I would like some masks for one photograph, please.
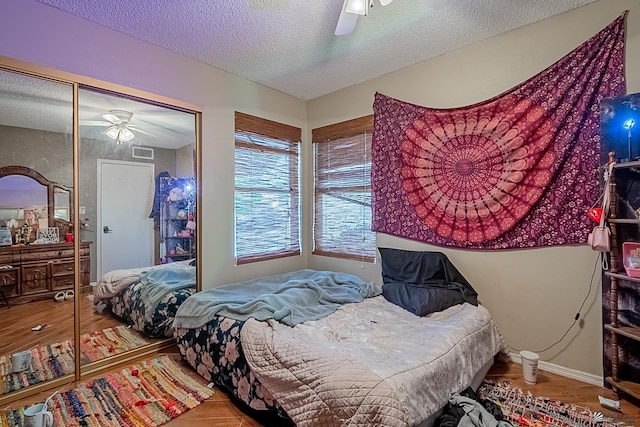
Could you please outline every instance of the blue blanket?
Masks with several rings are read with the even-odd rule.
[[[316,320],[331,314],[342,304],[360,302],[365,298],[381,295],[381,286],[366,282],[356,276],[340,272],[318,271],[308,269],[236,283],[196,293],[187,299],[178,309],[173,327],[196,328],[201,327],[218,315],[238,320],[245,320],[252,318],[263,320],[272,318],[290,326],[294,326],[307,320]]]
[[[143,285],[140,291],[140,297],[145,306],[145,316],[149,318],[163,297],[168,293],[177,290],[196,286],[196,267],[181,267],[177,268],[152,268],[146,271],[140,273],[139,280]]]

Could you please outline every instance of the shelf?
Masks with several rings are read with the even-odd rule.
[[[186,236],[188,237],[180,236],[166,236],[165,239],[191,239],[194,237],[192,236]]]
[[[625,393],[632,396],[637,399],[640,399],[640,384],[634,382],[628,381],[614,381],[610,376],[605,379],[606,382],[616,389]]]
[[[619,163],[615,163],[614,168],[615,169],[629,168],[640,167],[640,160],[636,160],[634,161],[625,162]]]
[[[609,223],[620,224],[640,224],[640,219],[617,218],[616,218],[611,218],[607,220]]]
[[[605,271],[604,274],[608,277],[612,277],[620,280],[624,280],[633,282],[640,283],[640,278],[632,277],[631,277],[624,273],[616,273],[608,271]]]
[[[614,327],[609,324],[604,324],[604,328],[612,332],[635,340],[640,342],[640,328],[636,327]]]
[[[179,258],[191,258],[195,256],[191,254],[167,254],[166,256],[174,259]]]

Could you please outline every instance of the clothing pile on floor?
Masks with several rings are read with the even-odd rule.
[[[454,427],[458,426],[465,427],[512,427],[511,423],[505,420],[501,409],[495,402],[485,399],[481,399],[473,389],[470,387],[460,393],[453,393],[450,398],[444,412],[436,421],[435,426],[444,427]]]

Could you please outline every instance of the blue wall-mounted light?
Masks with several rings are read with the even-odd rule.
[[[634,126],[635,125],[635,121],[633,118],[629,118],[623,121],[622,127],[627,131],[628,142],[628,146],[629,160],[631,160],[631,130]]]
[[[635,120],[632,118],[628,118],[630,119],[626,119],[623,123],[623,128],[629,132],[631,131],[635,124]]]

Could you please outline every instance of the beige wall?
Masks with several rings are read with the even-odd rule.
[[[448,108],[472,104],[497,95],[536,74],[588,39],[628,9],[626,59],[627,86],[629,93],[640,92],[640,3],[636,0],[601,0],[589,5],[496,37],[460,50],[308,102],[308,129],[372,113],[373,96],[376,91],[401,100],[425,106]],[[540,350],[556,342],[570,325],[588,291],[594,268],[598,268],[597,255],[586,246],[564,247],[511,251],[475,252],[439,248],[386,235],[378,234],[377,245],[418,250],[440,250],[448,255],[479,293],[481,302],[490,309],[509,346],[519,349]],[[602,350],[600,273],[596,272],[594,285],[581,316],[582,320],[559,345],[541,354],[541,360],[598,376],[602,376]],[[380,277],[380,265],[365,265],[343,261],[333,262],[329,258],[313,257],[310,262],[311,268],[338,268],[373,279]]]

